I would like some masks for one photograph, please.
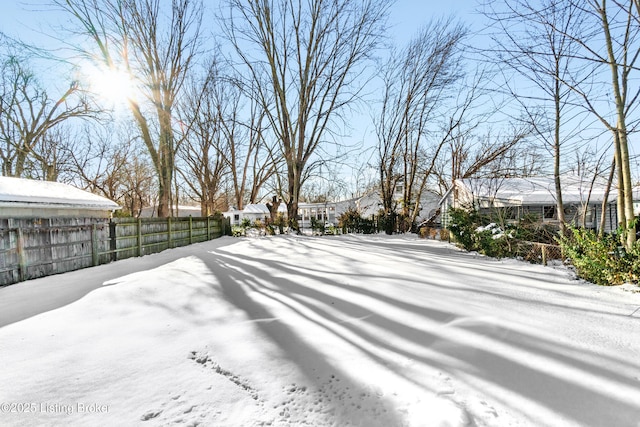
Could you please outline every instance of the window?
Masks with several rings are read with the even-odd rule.
[[[556,206],[543,206],[543,219],[546,220],[551,220],[556,219]]]
[[[239,221],[240,219],[240,215],[238,214],[234,214],[234,221]]]

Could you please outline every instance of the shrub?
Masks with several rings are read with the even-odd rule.
[[[618,234],[605,235],[601,237],[591,230],[571,228],[567,236],[561,236],[558,240],[565,254],[571,261],[579,277],[599,285],[616,285],[628,282],[637,282],[640,272],[640,243],[636,243],[630,251],[625,251],[620,244],[620,238]]]
[[[278,226],[279,234],[283,234],[284,232],[284,228],[286,225],[286,220],[283,213],[277,213],[274,223],[274,226]]]
[[[351,207],[338,217],[338,226],[342,229],[343,233],[353,233],[372,234],[378,231],[375,220],[371,219],[362,218],[357,210]]]
[[[466,250],[469,251],[476,250],[475,241],[473,237],[475,230],[478,226],[478,215],[476,211],[467,211],[463,209],[454,208],[449,211],[451,224],[450,224],[449,229],[454,238],[454,240]]]
[[[311,218],[311,227],[313,232],[319,234],[324,234],[325,230],[325,225],[324,221],[315,219],[316,218]]]
[[[550,244],[557,244],[558,226],[540,221],[539,215],[532,213],[526,213],[520,220],[516,232],[516,238],[527,241]]]
[[[498,258],[508,256],[511,252],[511,241],[515,234],[515,229],[504,230],[495,223],[490,222],[490,218],[474,210],[467,211],[467,210],[456,208],[450,211],[451,224],[449,229],[456,242],[466,250],[471,251],[477,251],[486,255]]]

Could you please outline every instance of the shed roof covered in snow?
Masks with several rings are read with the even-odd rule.
[[[109,217],[114,210],[120,209],[119,205],[106,198],[64,183],[7,177],[0,177],[0,216],[7,217],[45,217],[74,216]]]

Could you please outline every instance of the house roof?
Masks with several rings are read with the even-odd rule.
[[[456,185],[477,199],[481,199],[515,205],[540,204],[552,204],[556,203],[555,183],[553,177],[528,177],[526,178],[500,178],[496,179],[478,178],[471,178],[456,180]],[[602,179],[594,180],[574,175],[566,175],[561,178],[563,203],[584,203],[588,201],[594,203],[603,201],[606,186],[606,182]],[[615,200],[615,190],[610,194],[610,200]]]
[[[8,177],[0,177],[0,205],[15,207],[32,207],[37,206],[62,208],[67,207],[76,209],[80,208],[92,210],[117,210],[121,206],[106,198],[64,183]]]
[[[265,204],[259,203],[261,204],[249,204],[244,207],[243,212],[243,213],[256,214],[265,214],[269,216],[270,212],[268,208]]]

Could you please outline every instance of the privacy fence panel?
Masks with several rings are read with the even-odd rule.
[[[111,220],[79,218],[29,219],[0,219],[0,287],[21,281],[71,271],[127,258],[159,252],[169,248],[183,246],[216,238],[226,234],[230,227],[227,221],[209,218],[188,218],[151,219],[121,218]]]

